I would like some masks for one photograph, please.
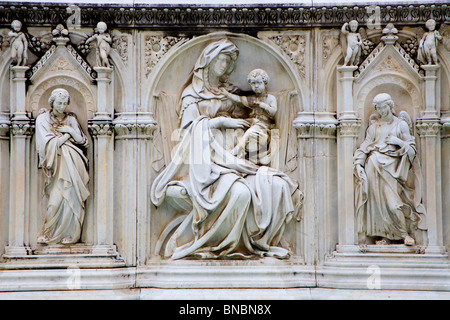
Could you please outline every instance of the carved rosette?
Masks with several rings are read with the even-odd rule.
[[[110,136],[114,133],[114,128],[111,122],[109,121],[103,121],[89,120],[88,123],[88,128],[91,135],[95,137],[102,136]]]

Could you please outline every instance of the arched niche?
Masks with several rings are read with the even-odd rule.
[[[283,119],[289,119],[290,123],[278,123],[277,126],[280,130],[280,153],[283,157],[278,168],[289,175],[295,180],[301,179],[298,174],[297,161],[298,148],[297,143],[297,134],[292,124],[304,103],[300,77],[297,71],[297,67],[284,55],[280,49],[262,40],[245,35],[226,32],[219,32],[198,37],[186,42],[177,44],[168,51],[154,67],[149,75],[148,91],[144,95],[144,101],[147,107],[144,111],[152,113],[158,125],[158,129],[154,133],[151,160],[152,171],[150,175],[150,185],[154,177],[171,161],[172,152],[176,142],[172,141],[179,126],[177,111],[179,107],[180,95],[190,79],[190,74],[203,49],[211,42],[226,38],[233,42],[239,49],[239,54],[234,71],[228,81],[237,86],[243,91],[251,91],[247,81],[248,72],[259,67],[266,70],[270,78],[268,91],[276,96],[278,101],[278,114],[283,114]],[[151,221],[149,258],[155,258],[161,253],[156,245],[163,230],[175,219],[174,212],[167,211],[163,208],[151,212]],[[300,247],[297,237],[300,225],[293,222],[288,226],[283,239],[296,255],[300,255]]]
[[[408,78],[401,74],[389,73],[381,74],[365,79],[358,87],[359,87],[356,93],[356,100],[357,111],[362,121],[362,126],[358,138],[358,144],[364,139],[365,131],[369,124],[369,119],[371,115],[376,113],[376,112],[372,105],[373,99],[378,93],[387,93],[391,95],[395,104],[394,110],[397,114],[401,111],[405,111],[409,114],[413,121],[418,118],[423,107],[423,99],[420,93],[419,83],[415,83]]]
[[[191,40],[177,45],[171,48],[161,59],[153,69],[149,76],[151,80],[144,98],[147,103],[148,111],[153,112],[155,106],[152,97],[162,92],[175,95],[180,95],[197,59],[206,45],[222,38],[227,38],[236,44],[239,49],[239,57],[236,63],[236,67],[229,79],[230,82],[244,90],[250,90],[247,80],[247,76],[250,71],[256,68],[262,68],[267,71],[271,79],[269,86],[269,91],[294,90],[298,92],[299,96],[299,109],[303,104],[303,93],[300,86],[301,80],[298,74],[295,72],[296,68],[293,63],[282,54],[279,49],[259,39],[243,34],[238,34],[226,32],[218,32],[195,38]]]
[[[79,123],[88,138],[88,142],[87,155],[89,163],[89,175],[93,177],[93,164],[94,158],[93,145],[93,141],[88,131],[87,123],[88,119],[92,118],[96,108],[95,86],[86,76],[76,69],[69,68],[70,63],[64,60],[59,60],[56,58],[50,65],[46,72],[39,73],[33,80],[33,84],[29,86],[27,94],[27,112],[31,113],[32,118],[36,118],[41,109],[50,109],[48,101],[52,91],[57,88],[62,88],[67,90],[71,97],[71,102],[65,111],[75,113]],[[30,213],[29,222],[29,233],[28,237],[30,245],[36,245],[37,235],[43,223],[42,216],[46,209],[48,199],[45,197],[43,192],[45,183],[43,174],[38,168],[38,162],[36,148],[35,136],[31,138],[30,153],[30,208],[33,208]],[[82,237],[81,242],[89,243],[93,241],[93,213],[94,207],[92,199],[94,184],[93,179],[91,178],[89,184],[89,188],[91,195],[86,202],[86,206],[85,221],[83,225]]]
[[[226,38],[233,42],[240,49],[234,72],[230,75],[229,82],[248,92],[250,88],[247,82],[248,73],[255,68],[264,68],[270,76],[268,91],[276,96],[280,96],[277,115],[292,122],[303,108],[304,102],[304,95],[301,85],[301,79],[293,62],[283,54],[280,49],[262,40],[243,34],[238,34],[226,32],[217,32],[195,38],[189,41],[177,44],[168,51],[155,66],[149,76],[148,92],[144,94],[145,111],[153,114],[158,124],[159,128],[155,134],[155,145],[158,150],[159,130],[162,137],[161,150],[154,151],[152,166],[158,170],[170,161],[170,154],[172,149],[176,144],[173,140],[173,134],[178,127],[178,112],[180,96],[188,81],[194,66],[203,49],[211,42]],[[280,133],[282,143],[287,144],[287,140],[291,140],[290,154],[285,158],[294,159],[296,152],[296,134],[291,122],[286,126],[280,126],[280,129],[286,131]],[[290,161],[292,165],[288,170],[295,171],[294,161]],[[155,161],[163,160],[163,165],[155,165]],[[281,163],[289,161],[282,158]]]

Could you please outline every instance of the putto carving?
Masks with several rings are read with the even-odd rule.
[[[410,116],[404,111],[400,112],[398,117],[393,114],[394,103],[390,95],[384,93],[376,95],[372,103],[378,114],[371,117],[364,141],[354,153],[354,166],[356,181],[355,206],[358,224],[358,233],[361,243],[385,243],[401,241],[406,245],[414,245],[418,239],[424,241],[422,232],[426,231],[425,208],[422,203],[420,191],[420,170],[414,136],[412,134],[412,122]]]
[[[425,24],[427,31],[423,35],[419,43],[419,47],[418,52],[417,59],[423,63],[423,64],[434,65],[438,64],[437,49],[438,41],[442,41],[442,37],[438,30],[435,30],[436,26],[436,21],[430,18]]]
[[[88,188],[89,175],[87,169],[88,161],[83,151],[87,145],[88,141],[79,124],[74,114],[65,112],[67,106],[70,102],[70,94],[64,89],[54,89],[49,99],[51,110],[42,110],[36,119],[36,145],[39,161],[39,167],[43,170],[46,180],[44,192],[48,199],[47,209],[43,218],[44,222],[38,237],[38,244],[61,244],[68,245],[77,243],[80,239],[85,210],[85,202],[90,194]]]
[[[22,24],[19,20],[14,20],[11,25],[12,30],[8,33],[8,37],[11,48],[11,55],[12,59],[16,62],[16,66],[26,66],[28,59],[28,42],[27,38],[25,34],[22,30]]]
[[[112,39],[111,35],[107,32],[107,25],[103,22],[99,22],[96,29],[95,33],[86,40],[85,43],[87,45],[91,42],[95,40],[96,42],[96,67],[105,67],[110,68],[111,66],[109,59],[109,55],[111,48],[112,43]]]
[[[271,129],[274,123],[274,117],[277,110],[277,103],[276,98],[272,95],[267,93],[267,86],[269,82],[269,77],[266,71],[259,69],[255,69],[248,74],[248,81],[254,94],[249,96],[239,96],[229,92],[222,88],[221,92],[237,104],[250,109],[250,114],[248,119],[246,119],[250,127],[245,132],[231,152],[231,154],[241,158],[245,158],[256,164],[263,164],[268,165],[270,162],[270,153],[269,146],[271,135]]]
[[[358,31],[358,22],[355,20],[353,20],[348,23],[346,23],[342,26],[341,31],[345,38],[347,44],[343,47],[345,51],[344,66],[350,65],[351,66],[358,65],[361,53],[361,48],[363,44],[361,35]]]

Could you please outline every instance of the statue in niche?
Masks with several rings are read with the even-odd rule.
[[[344,24],[341,29],[341,33],[345,36],[346,42],[346,47],[344,44],[343,48],[346,48],[344,63],[344,66],[351,65],[349,66],[353,66],[358,65],[361,54],[363,43],[361,35],[358,31],[358,22],[355,20],[353,20]]]
[[[239,51],[236,45],[227,39],[222,39],[211,43],[204,49],[197,61],[188,83],[181,96],[180,122],[181,138],[172,160],[156,178],[151,189],[151,200],[156,207],[173,204],[183,209],[186,214],[180,223],[175,225],[173,233],[167,232],[168,237],[165,248],[164,256],[171,259],[189,258],[212,259],[244,259],[268,256],[282,259],[290,256],[289,250],[282,248],[279,244],[286,226],[298,214],[302,195],[297,186],[287,175],[268,166],[260,166],[231,154],[226,137],[229,132],[240,132],[251,125],[243,119],[247,108],[235,103],[225,92],[237,93],[238,89],[228,83],[228,77],[233,72]]]
[[[437,49],[438,41],[442,40],[442,36],[440,34],[438,30],[435,30],[436,26],[435,20],[429,19],[425,24],[426,28],[428,31],[423,34],[422,38],[419,43],[419,46],[417,59],[425,64],[432,65],[438,63],[437,53]]]
[[[225,89],[221,87],[221,92],[235,103],[240,104],[251,110],[248,121],[251,125],[240,138],[236,146],[231,152],[234,155],[247,158],[256,164],[267,165],[270,163],[270,156],[269,147],[271,128],[273,127],[274,117],[277,110],[277,103],[276,98],[272,95],[267,93],[267,87],[269,80],[267,72],[261,69],[255,69],[249,73],[247,80],[251,87],[254,94],[249,96],[239,96],[229,92]]]
[[[85,201],[90,194],[88,188],[89,175],[87,169],[88,161],[82,150],[87,146],[88,141],[77,120],[75,114],[65,112],[67,106],[70,102],[70,94],[64,89],[54,89],[49,99],[51,110],[42,110],[36,119],[36,143],[39,162],[39,166],[43,171],[46,179],[44,192],[48,199],[48,203],[43,225],[38,237],[38,244],[59,244],[69,245],[79,241],[85,212]]]
[[[96,63],[98,67],[105,67],[110,68],[111,66],[108,59],[111,48],[112,42],[112,38],[110,34],[106,32],[108,26],[103,22],[98,22],[96,30],[98,31],[95,33],[85,41],[86,46],[95,39],[97,43],[96,50]]]
[[[21,31],[22,27],[22,23],[18,20],[14,20],[11,24],[12,30],[8,33],[9,41],[11,48],[11,56],[14,61],[16,61],[16,66],[24,66],[27,64],[28,56],[28,41],[25,33]]]
[[[397,118],[393,113],[394,102],[389,94],[383,93],[374,97],[373,105],[379,116],[371,117],[364,141],[354,153],[354,164],[357,183],[355,198],[358,229],[360,240],[373,241],[379,244],[396,243],[400,241],[407,245],[415,245],[418,232],[426,230],[425,209],[421,201],[420,178],[420,167],[418,161],[415,140],[411,133],[412,123],[408,114],[402,110]]]

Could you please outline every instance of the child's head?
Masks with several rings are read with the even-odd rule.
[[[21,30],[22,26],[22,23],[18,20],[14,20],[11,24],[12,29],[17,32]]]
[[[269,77],[266,71],[261,69],[254,69],[249,73],[248,78],[248,82],[252,88],[253,92],[257,93],[258,94],[265,93],[266,89],[266,87],[269,81]]]
[[[432,19],[428,19],[430,20],[427,20],[425,24],[426,28],[430,31],[434,31],[434,30],[436,26],[436,21]]]
[[[107,26],[105,22],[99,22],[97,25],[97,30],[99,33],[103,33],[107,30]]]
[[[351,20],[349,23],[350,30],[353,32],[356,32],[358,27],[358,22],[355,20]]]

